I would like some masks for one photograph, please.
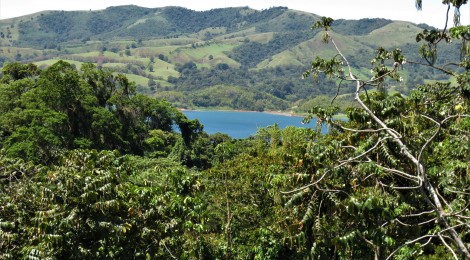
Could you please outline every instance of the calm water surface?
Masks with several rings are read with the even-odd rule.
[[[219,111],[182,111],[189,119],[198,119],[204,126],[204,130],[211,135],[218,132],[227,134],[234,138],[246,138],[257,133],[257,129],[276,124],[282,129],[288,126],[306,127],[315,128],[315,118],[308,125],[302,124],[302,117],[288,116],[258,112]]]

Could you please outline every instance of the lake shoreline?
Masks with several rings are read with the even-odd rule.
[[[279,115],[289,117],[295,117],[304,118],[305,116],[300,114],[296,114],[291,112],[275,111],[260,111],[244,110],[230,109],[226,110],[222,109],[191,109],[181,108],[177,108],[178,110],[183,111],[212,111],[231,112],[241,112],[260,113],[264,113],[268,114]]]
[[[246,110],[238,109],[240,110],[234,109],[206,109],[202,108],[194,109],[180,108],[176,108],[180,111],[198,111],[200,112],[204,111],[208,111],[233,112],[241,112],[258,113],[262,113],[275,115],[279,115],[289,117],[293,117],[304,118],[308,115],[306,114],[297,114],[292,112],[278,111],[258,111]],[[340,113],[333,116],[333,119],[340,120],[348,119],[347,118],[346,114],[342,113]]]

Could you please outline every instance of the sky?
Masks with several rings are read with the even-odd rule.
[[[186,0],[168,0],[164,1],[160,0],[104,0],[0,0],[0,19],[11,18],[46,10],[100,10],[110,6],[127,5],[131,4],[146,7],[180,6],[199,11],[217,8],[248,6],[257,10],[266,9],[275,6],[285,6],[291,9],[304,11],[322,16],[326,16],[338,19],[384,18],[393,20],[410,21],[417,24],[424,23],[439,28],[443,28],[445,23],[446,9],[441,0],[423,0],[423,11],[417,11],[415,7],[415,0],[269,0],[194,0],[190,1]],[[470,24],[470,5],[468,4],[461,8],[461,22],[464,26]]]

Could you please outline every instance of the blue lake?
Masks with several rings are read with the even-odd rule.
[[[308,125],[302,123],[302,117],[273,114],[258,112],[219,111],[182,111],[189,119],[198,119],[204,126],[204,131],[210,134],[213,134],[218,132],[227,134],[234,138],[246,138],[257,133],[257,129],[276,124],[282,129],[287,126],[306,127],[314,128],[316,121],[314,118]]]

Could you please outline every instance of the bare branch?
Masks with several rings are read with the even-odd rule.
[[[339,127],[344,130],[352,132],[361,133],[374,133],[383,131],[387,130],[394,131],[401,139],[401,135],[393,129],[389,128],[370,129],[354,129],[348,128],[343,126],[339,123],[332,121],[332,122],[334,125]]]
[[[433,222],[437,220],[437,217],[433,218],[429,220],[421,222],[415,225],[419,226],[427,224],[431,222]]]
[[[458,224],[453,226],[448,227],[444,229],[439,232],[441,234],[445,232],[456,228],[457,227],[467,225],[464,223],[460,223],[462,224]]]
[[[399,218],[396,218],[391,221],[395,221],[404,226],[420,226],[425,225],[429,223],[437,220],[437,217],[418,223],[414,224],[410,224],[402,222]]]
[[[348,68],[350,78],[353,80],[356,80],[356,77],[353,75],[351,67],[348,60],[346,58],[339,49],[337,45],[336,44],[332,38],[331,41],[333,44],[338,53],[346,63]]]
[[[364,85],[377,85],[372,82],[375,82],[376,82],[376,81],[384,79],[393,73],[397,71],[397,67],[394,67],[394,69],[376,78],[372,78],[371,80],[367,81],[364,82]]]
[[[463,216],[459,214],[455,214],[454,216],[456,216],[460,218],[466,219],[470,219],[470,217],[468,216]]]
[[[435,210],[429,210],[431,211],[426,211],[414,214],[410,214],[402,216],[403,217],[419,217],[426,214],[431,214],[435,213]]]
[[[421,115],[421,116],[430,120],[437,124],[438,129],[435,132],[425,143],[420,150],[417,160],[418,160],[418,163],[420,163],[422,154],[424,150],[431,141],[436,137],[439,132],[441,128],[441,124],[436,121],[430,117],[429,117],[425,115]]]
[[[458,260],[458,258],[455,252],[454,251],[447,243],[441,235],[442,234],[438,234],[438,236],[441,240],[443,243],[452,254],[454,258],[454,259]]]
[[[451,115],[447,117],[439,123],[441,124],[445,123],[448,120],[455,118],[470,117],[470,115],[464,114],[460,115]]]
[[[447,29],[449,17],[449,13],[451,5],[449,3],[448,6],[446,13],[446,17],[445,24],[443,31],[444,33]],[[438,44],[443,38],[443,37],[437,42]]]
[[[425,58],[428,63],[423,63],[411,61],[407,61],[408,63],[413,64],[425,66],[433,68],[442,72],[448,75],[456,76],[455,75],[455,73],[442,67],[437,67],[439,66],[432,65],[432,63]]]
[[[344,79],[341,79],[340,83],[338,85],[336,93],[330,104],[333,104],[334,100],[336,99],[339,94],[339,91],[342,83]]]
[[[324,189],[317,186],[319,185],[315,185],[316,187],[319,191],[330,192],[337,192],[337,193],[341,192],[349,196],[350,195],[346,192],[342,190],[330,189]]]
[[[466,195],[470,195],[470,194],[469,192],[465,192],[452,190],[446,187],[444,189],[448,191],[453,193]]]
[[[372,151],[383,141],[387,139],[389,139],[389,137],[383,137],[385,138],[380,138],[373,147],[372,147],[361,154],[355,157],[347,159],[348,160],[340,160],[341,163],[344,163],[353,161],[358,159],[368,154]]]
[[[386,259],[387,260],[391,258],[396,252],[405,246],[412,244],[419,241],[420,240],[427,238],[429,238],[428,244],[432,238],[436,237],[436,235],[434,234],[430,235],[426,235],[422,236],[410,241],[404,242],[406,243],[402,245],[393,251]]]
[[[368,179],[370,177],[374,175],[374,173],[372,173],[370,174],[363,179],[362,181],[364,181]]]
[[[422,188],[422,185],[415,186],[403,187],[399,187],[385,184],[380,181],[378,183],[383,186],[386,187],[393,189],[400,190],[406,190],[417,189]]]
[[[408,224],[403,222],[398,219],[394,219],[391,221],[395,221],[400,224],[404,226],[410,226],[408,227],[414,226],[416,225]]]
[[[440,191],[436,189],[436,192],[437,194],[446,205],[451,211],[452,213],[453,211],[452,207],[445,199],[439,192]]]
[[[399,170],[388,168],[378,164],[375,164],[379,167],[386,171],[404,178],[417,182],[420,185],[416,187],[421,187],[422,183],[422,179],[418,176],[411,175]]]
[[[173,255],[171,251],[170,251],[166,245],[166,243],[162,243],[167,252],[168,252],[173,259],[179,259]]]
[[[312,183],[310,183],[299,188],[289,191],[282,191],[279,193],[284,194],[289,194],[298,192],[310,187],[320,182],[326,175],[329,171],[330,170],[326,170],[322,176],[316,181]]]

